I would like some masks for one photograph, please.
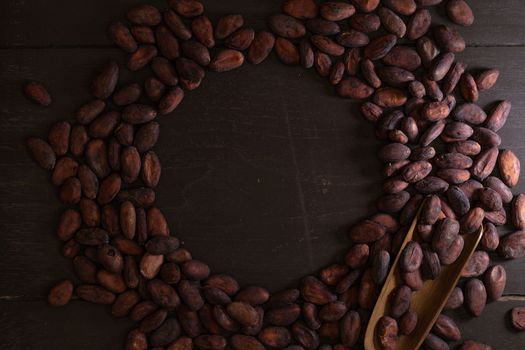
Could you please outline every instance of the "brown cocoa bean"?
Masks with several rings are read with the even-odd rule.
[[[251,44],[247,56],[250,63],[254,64],[258,64],[265,60],[268,56],[273,48],[275,44],[275,39],[274,35],[269,32],[265,31],[261,31],[256,33],[254,39]]]
[[[496,301],[502,297],[506,284],[506,278],[507,280],[506,272],[503,266],[499,265],[494,265],[487,269],[487,271],[485,272],[483,281],[487,291],[488,296],[491,300]]]
[[[110,97],[115,89],[119,76],[119,68],[116,62],[110,60],[103,69],[93,80],[91,86],[92,93],[96,98],[101,99],[106,99]]]
[[[420,192],[425,194],[442,193],[448,189],[449,185],[446,181],[434,176],[427,176],[426,178],[420,181],[415,184],[415,188]]]
[[[156,44],[160,52],[166,59],[171,60],[176,59],[180,54],[180,50],[179,43],[176,37],[174,36],[169,28],[163,25],[155,27],[155,32]],[[155,64],[155,59],[153,59],[152,64]]]
[[[130,31],[128,27],[121,22],[118,21],[111,24],[108,29],[110,37],[115,44],[125,51],[129,53],[134,52],[137,48],[137,44]]]
[[[155,44],[155,35],[153,30],[151,27],[144,25],[135,25],[131,26],[130,31],[133,37],[137,42],[137,43],[144,44]]]
[[[386,56],[395,45],[397,41],[396,36],[391,34],[385,34],[387,35],[380,36],[374,39],[365,47],[364,54],[366,58],[373,60],[377,60],[382,58]]]
[[[170,7],[174,9],[177,13],[184,17],[189,17],[187,18],[195,17],[201,15],[204,11],[204,7],[202,3],[196,0],[170,0],[168,2]]]
[[[466,45],[465,41],[461,35],[453,28],[449,26],[443,25],[439,25],[434,28],[433,32],[436,42],[440,48],[444,50],[444,51],[456,53],[464,51]]]
[[[143,332],[147,333],[152,331],[156,329],[163,323],[166,318],[168,314],[168,310],[164,309],[158,309],[158,310],[151,312],[142,319],[139,325],[139,329]]]
[[[404,37],[406,32],[407,28],[405,24],[401,18],[391,10],[385,7],[381,7],[378,11],[379,16],[381,20],[381,24],[384,26],[387,31],[395,35],[400,38]]]
[[[287,328],[281,327],[266,327],[259,333],[258,338],[260,342],[267,346],[277,348],[282,348],[287,346],[291,341],[291,335]]]
[[[482,91],[485,90],[492,88],[496,83],[499,77],[500,72],[499,69],[496,68],[492,69],[484,70],[475,76],[475,80],[478,90]]]
[[[455,309],[463,305],[464,299],[464,297],[462,289],[458,287],[455,287],[451,293],[444,307],[444,308],[448,310]]]
[[[147,338],[145,334],[139,330],[137,329],[136,329],[129,332],[126,341],[126,350],[147,350],[148,346],[147,342]]]
[[[413,71],[417,69],[421,64],[421,59],[417,51],[412,48],[405,46],[400,46],[398,45],[393,48],[382,58],[382,62],[389,65],[398,67],[409,71]]]
[[[304,25],[298,20],[293,17],[287,15],[281,14],[272,15],[269,19],[268,24],[271,30],[277,35],[284,38],[294,39],[299,38],[305,35],[306,29]]]
[[[55,285],[51,288],[48,294],[47,300],[49,305],[57,307],[66,305],[70,301],[72,297],[74,287],[71,281],[67,280],[63,280]]]
[[[81,188],[80,181],[75,177],[70,177],[64,182],[60,188],[59,193],[59,197],[62,202],[69,205],[77,204],[81,198]]]
[[[186,57],[202,66],[206,66],[210,63],[211,59],[209,51],[206,47],[199,42],[191,40],[181,42],[181,46],[183,54]]]
[[[180,300],[178,295],[176,291],[168,284],[158,279],[153,279],[147,283],[147,289],[150,295],[153,302],[160,306],[168,309],[172,309],[176,307],[180,304]]]
[[[200,280],[205,279],[209,276],[210,272],[209,266],[200,261],[196,260],[192,260],[185,262],[182,266],[182,271],[185,276],[193,280]]]
[[[487,178],[491,174],[495,167],[498,157],[499,151],[497,147],[493,147],[483,151],[475,158],[473,166],[471,170],[473,177],[479,180],[483,180]]]
[[[155,7],[151,5],[145,4],[141,4],[135,6],[128,11],[126,15],[127,19],[131,22],[135,24],[141,25],[154,26],[160,23],[161,19],[161,15],[159,10]]]
[[[156,46],[145,44],[147,45],[141,45],[129,58],[127,64],[127,68],[132,71],[137,71],[143,68],[150,63],[152,59],[156,56],[158,52]]]
[[[160,80],[155,77],[149,77],[145,79],[145,81],[144,86],[146,94],[151,101],[156,102],[160,100],[164,94],[166,87]]]
[[[477,277],[483,274],[487,269],[490,262],[489,256],[486,252],[482,251],[475,251],[469,259],[463,269],[461,273],[461,277]]]
[[[323,305],[334,301],[338,298],[330,291],[326,285],[313,276],[308,276],[303,278],[301,284],[301,294],[303,299],[314,304],[319,305]]]
[[[126,289],[126,284],[123,278],[120,274],[113,273],[103,269],[99,269],[96,276],[98,284],[105,288],[111,292],[116,293],[123,293]]]
[[[498,168],[502,179],[505,184],[511,188],[517,185],[520,175],[520,161],[518,157],[510,150],[504,150],[500,152],[498,159]]]
[[[290,41],[284,38],[278,37],[275,43],[275,50],[276,54],[281,61],[285,64],[290,65],[298,65],[300,62],[300,53],[298,48]]]
[[[443,314],[440,314],[437,319],[433,327],[432,328],[432,332],[438,336],[444,339],[451,341],[458,341],[461,337],[461,333],[457,325],[452,318]]]
[[[433,280],[437,278],[441,272],[441,268],[439,256],[434,252],[427,248],[426,247],[423,251],[422,272],[424,277]]]
[[[470,7],[466,1],[462,0],[452,0],[447,2],[446,9],[447,14],[450,20],[455,23],[464,26],[469,26],[473,24],[474,20],[474,15]]]
[[[350,98],[355,99],[362,99],[366,98],[370,96],[374,93],[374,89],[357,78],[355,77],[349,77],[342,80],[339,84],[337,88],[338,94],[342,97]]]
[[[430,27],[432,21],[430,12],[426,9],[419,9],[411,16],[407,26],[407,38],[410,40],[416,40],[420,38],[425,35]]]
[[[448,344],[442,339],[434,334],[430,333],[426,338],[423,344],[424,346],[430,350],[449,350],[450,348]]]
[[[517,258],[521,257],[525,255],[525,231],[519,231],[512,233],[503,237],[498,248],[498,250],[501,256],[508,259],[511,258]]]
[[[511,322],[511,323],[514,328],[519,331],[524,331],[525,329],[525,308],[523,307],[516,307],[511,310],[510,316]]]
[[[485,307],[487,295],[485,287],[479,279],[474,278],[467,281],[464,287],[465,303],[467,310],[477,317],[480,316]]]
[[[376,330],[376,335],[383,350],[393,350],[396,348],[398,339],[398,325],[395,319],[387,316],[384,316],[379,319]]]
[[[390,303],[390,315],[396,319],[400,317],[407,312],[410,307],[411,300],[412,296],[412,289],[405,285],[401,285],[392,292]]]
[[[411,311],[408,311],[400,318],[399,323],[399,330],[401,334],[408,336],[413,332],[417,325],[418,319],[418,317],[416,313]]]
[[[27,98],[34,102],[34,103],[38,104],[42,106],[49,106],[52,102],[51,96],[46,88],[43,84],[33,81],[27,83],[24,87],[24,92]]]
[[[344,47],[354,48],[363,47],[369,44],[370,40],[368,36],[364,33],[352,29],[350,30],[341,32],[337,35],[336,39],[338,43]]]
[[[265,350],[265,347],[254,337],[244,335],[240,334],[234,334],[230,339],[231,346],[232,346],[234,350]]]
[[[347,19],[353,15],[356,11],[354,6],[350,4],[346,3],[336,2],[327,2],[322,4],[319,8],[319,12],[321,17],[327,20],[336,22],[341,21]]]
[[[31,137],[27,139],[26,144],[29,152],[33,159],[38,163],[40,167],[47,170],[51,170],[55,167],[56,159],[56,155],[50,145],[45,141],[39,138]]]
[[[403,271],[408,272],[413,272],[418,269],[421,265],[423,257],[423,252],[420,245],[414,241],[410,241],[406,246],[403,251],[401,255],[400,262],[400,267]]]

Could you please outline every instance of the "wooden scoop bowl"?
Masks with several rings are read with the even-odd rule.
[[[476,233],[462,235],[464,239],[464,247],[461,254],[453,264],[442,267],[440,275],[434,280],[426,280],[421,289],[413,293],[410,309],[418,315],[418,321],[417,326],[409,336],[400,335],[397,344],[397,350],[416,350],[420,348],[442,310],[459,279],[463,268],[475,250],[482,237],[483,226]],[[391,293],[397,286],[403,284],[398,266],[401,253],[410,240],[421,241],[418,237],[414,237],[414,233],[419,217],[419,211],[413,221],[387,277],[370,318],[366,331],[364,340],[365,350],[380,350],[381,346],[376,336],[376,325],[381,317],[388,314],[388,306]]]

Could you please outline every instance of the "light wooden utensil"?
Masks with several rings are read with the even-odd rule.
[[[464,247],[460,256],[452,265],[442,266],[440,275],[434,280],[426,280],[421,289],[413,293],[410,309],[416,313],[418,317],[417,326],[409,337],[400,335],[397,344],[397,350],[418,350],[423,343],[457,283],[460,277],[463,268],[475,250],[483,234],[482,226],[476,233],[462,235],[464,239]],[[370,318],[366,331],[364,340],[365,350],[380,350],[381,348],[375,332],[377,323],[381,317],[388,314],[389,300],[392,290],[403,283],[401,277],[399,266],[400,255],[407,243],[412,240],[421,241],[414,233],[419,217],[419,211],[413,221],[387,277]]]

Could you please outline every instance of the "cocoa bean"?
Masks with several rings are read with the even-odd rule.
[[[265,345],[271,347],[278,348],[282,348],[287,346],[291,341],[291,335],[287,328],[281,327],[267,327],[262,329],[258,336],[259,341]]]
[[[135,6],[128,11],[126,15],[127,19],[134,24],[151,26],[155,26],[159,24],[161,20],[161,15],[159,10],[155,7],[151,5],[145,4],[141,4]]]
[[[209,65],[210,69],[214,71],[221,72],[229,71],[237,68],[241,66],[244,62],[244,56],[240,51],[234,50],[229,49],[227,50],[223,50],[218,53],[215,57],[213,57]]]
[[[380,36],[374,39],[365,47],[364,54],[366,58],[373,60],[377,60],[382,58],[386,56],[395,45],[397,41],[396,36],[391,34],[385,34],[387,35]]]
[[[400,38],[405,36],[407,29],[406,25],[400,17],[391,10],[385,7],[381,7],[378,11],[381,21],[382,25],[384,26],[387,31],[395,35]]]
[[[473,77],[468,73],[464,73],[460,80],[459,85],[461,94],[465,101],[470,102],[475,102],[479,99],[479,94],[476,83]]]
[[[467,281],[464,288],[465,304],[468,310],[475,316],[480,316],[484,308],[485,308],[487,295],[485,287],[479,279],[474,278]]]
[[[346,3],[336,2],[327,2],[320,5],[319,10],[320,16],[327,20],[336,22],[341,21],[347,19],[353,15],[356,11],[354,6],[350,4]]]
[[[426,9],[419,9],[411,16],[407,26],[407,38],[410,40],[416,40],[420,38],[425,35],[430,27],[432,21],[430,12]]]
[[[247,57],[250,63],[254,64],[258,64],[265,60],[268,56],[273,48],[275,44],[275,39],[274,35],[269,32],[265,31],[257,32],[250,46]]]
[[[440,314],[437,319],[433,327],[432,328],[432,332],[438,336],[444,339],[452,341],[458,341],[461,337],[461,333],[458,327],[452,318],[443,314]]]
[[[487,269],[490,262],[489,256],[486,252],[482,251],[475,251],[469,259],[463,269],[461,273],[461,277],[477,277],[483,274]]]
[[[93,80],[91,86],[92,94],[97,98],[102,100],[110,97],[115,89],[119,76],[119,68],[116,62],[110,61],[103,69]]]
[[[482,91],[485,90],[492,88],[496,83],[500,73],[499,69],[496,68],[492,69],[484,70],[475,76],[475,80],[478,90]]]
[[[153,30],[151,27],[144,25],[135,25],[131,26],[130,31],[135,40],[140,44],[155,44],[155,35]]]
[[[349,77],[343,80],[338,84],[337,90],[340,96],[343,97],[355,99],[362,99],[366,98],[370,96],[374,93],[374,89],[363,82],[359,79],[355,77]]]
[[[449,350],[450,348],[448,344],[443,340],[439,337],[431,333],[426,337],[426,338],[423,344],[424,346],[430,350]]]
[[[510,316],[511,322],[511,323],[514,328],[519,331],[524,331],[525,329],[525,308],[523,307],[516,307],[511,310]]]
[[[461,35],[453,28],[449,26],[443,25],[439,25],[434,28],[433,32],[436,42],[444,51],[456,53],[464,51],[466,45],[465,41]]]
[[[49,106],[52,102],[51,96],[44,85],[37,82],[33,81],[27,83],[24,87],[24,92],[27,98],[34,102],[34,103],[38,104],[42,106]]]
[[[397,347],[398,333],[398,325],[395,319],[387,316],[384,316],[379,319],[376,330],[376,335],[383,350],[393,350]]]
[[[418,319],[418,317],[416,313],[411,311],[408,311],[400,318],[399,323],[399,330],[401,334],[408,336],[413,332],[417,325]]]
[[[499,151],[497,147],[493,147],[483,151],[475,158],[473,166],[471,170],[473,177],[479,180],[483,180],[487,178],[491,174],[495,167],[498,157]]]
[[[70,301],[72,297],[74,287],[71,281],[67,280],[63,280],[53,286],[50,290],[48,294],[47,300],[49,305],[57,307],[66,305]]]
[[[180,304],[180,300],[178,295],[176,291],[168,284],[158,279],[153,279],[147,283],[147,289],[151,297],[152,301],[161,307],[168,309],[172,309],[176,307]]]
[[[447,2],[446,9],[447,14],[450,20],[455,23],[464,26],[469,26],[473,24],[474,20],[474,15],[470,7],[466,1],[462,0],[454,0]]]
[[[170,0],[168,2],[170,7],[174,9],[177,13],[184,17],[189,17],[187,18],[195,17],[201,15],[204,11],[204,7],[202,3],[196,0]]]
[[[517,185],[520,175],[520,161],[518,157],[510,150],[504,150],[500,152],[498,159],[498,168],[502,179],[505,184],[511,188]]]
[[[202,66],[206,66],[210,63],[211,59],[209,51],[205,46],[198,42],[191,40],[181,42],[181,46],[183,54],[186,57]]]
[[[127,64],[127,68],[132,71],[137,71],[143,68],[150,63],[152,59],[156,56],[158,52],[156,46],[147,44],[145,45],[141,45],[129,58]]]
[[[503,237],[498,248],[498,250],[501,256],[508,259],[511,258],[517,258],[521,257],[525,255],[525,231],[519,231],[512,233]]]
[[[462,289],[458,287],[455,287],[451,293],[444,307],[444,308],[448,310],[455,309],[459,307],[463,304],[464,300],[464,297]]]
[[[298,20],[293,17],[286,15],[281,14],[272,15],[269,19],[268,24],[271,30],[277,35],[284,38],[294,39],[302,37],[306,34],[306,29],[304,25]]]

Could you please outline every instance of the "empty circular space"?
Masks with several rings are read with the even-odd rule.
[[[356,103],[338,98],[333,89],[313,72],[285,66],[273,58],[258,66],[246,65],[235,71],[219,74],[210,72],[197,91],[187,92],[184,101],[175,112],[159,121],[162,125],[159,143],[156,148],[163,165],[163,173],[157,194],[158,202],[169,222],[173,234],[181,239],[196,258],[209,263],[214,272],[232,274],[242,285],[257,284],[275,290],[289,286],[302,276],[316,271],[341,256],[348,244],[346,233],[348,226],[371,211],[371,198],[376,198],[380,177],[379,164],[373,155],[379,145],[373,136],[373,129],[360,117]]]

